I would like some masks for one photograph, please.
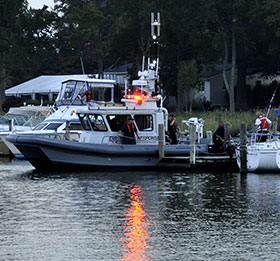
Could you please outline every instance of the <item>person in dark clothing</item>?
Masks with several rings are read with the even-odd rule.
[[[171,114],[168,119],[168,135],[171,141],[171,144],[178,144],[177,136],[176,134],[178,129],[176,121],[176,117],[172,114]]]
[[[221,150],[223,149],[224,141],[224,124],[220,124],[215,132],[214,131],[213,137],[213,141],[216,148],[217,149],[221,149]]]
[[[119,137],[120,135],[123,144],[136,144],[135,135],[139,138],[139,136],[135,126],[134,127],[133,118],[130,116],[128,116],[127,120],[122,126],[119,132]]]

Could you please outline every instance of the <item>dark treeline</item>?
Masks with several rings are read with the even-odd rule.
[[[181,83],[185,81],[190,82],[190,75],[197,75],[196,70],[190,70],[188,75],[181,74],[180,69],[201,64],[227,63],[236,64],[238,69],[237,84],[234,91],[235,95],[234,105],[231,109],[244,107],[248,102],[246,95],[245,77],[248,69],[270,75],[276,74],[280,67],[280,12],[280,2],[271,0],[238,0],[234,1],[212,0],[95,0],[64,0],[56,1],[55,9],[51,10],[45,7],[39,10],[29,8],[26,0],[0,0],[0,111],[4,98],[4,92],[5,88],[44,74],[73,74],[82,73],[80,59],[83,59],[86,74],[98,73],[102,75],[103,70],[115,65],[132,63],[131,76],[135,75],[141,63],[143,54],[148,57],[151,43],[150,32],[150,12],[161,12],[161,47],[160,51],[161,65],[161,85],[169,95],[176,95],[185,90]],[[229,91],[233,88],[229,83]]]

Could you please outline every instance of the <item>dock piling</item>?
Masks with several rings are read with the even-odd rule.
[[[159,134],[159,160],[162,160],[164,157],[164,144],[165,138],[164,140],[165,136],[164,131],[164,126],[163,124],[159,124],[158,126]]]
[[[246,174],[247,172],[247,145],[246,147],[247,139],[247,127],[246,123],[241,123],[240,128],[240,173],[242,174]]]
[[[212,131],[206,131],[206,135],[207,139],[209,145],[213,145],[213,136]]]
[[[195,166],[196,160],[196,126],[194,124],[190,124],[190,130],[189,134],[190,144],[190,164],[193,168]]]

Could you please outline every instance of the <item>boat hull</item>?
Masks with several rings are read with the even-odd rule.
[[[252,145],[247,145],[247,171],[250,172],[280,172],[280,145],[279,141],[268,141],[270,142],[260,143],[256,143]],[[240,150],[238,149],[237,148],[236,153],[237,164],[239,168],[241,167],[240,156]]]
[[[63,169],[90,169],[93,171],[97,168],[126,168],[130,167],[141,168],[146,168],[157,167],[159,163],[159,154],[157,145],[124,145],[120,144],[116,145],[98,144],[91,144],[87,143],[70,141],[49,139],[40,137],[23,135],[12,135],[6,138],[14,144],[29,162],[38,170]],[[179,144],[177,145],[165,145],[165,156],[189,156],[189,145],[185,144]],[[200,154],[205,155],[208,150],[207,144],[202,144],[198,146]]]

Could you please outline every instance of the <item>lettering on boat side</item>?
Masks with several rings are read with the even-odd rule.
[[[153,143],[157,141],[158,141],[158,136],[140,136],[138,140],[137,138],[137,143]],[[120,143],[120,140],[118,136],[109,136],[109,143],[113,143],[115,144]]]

